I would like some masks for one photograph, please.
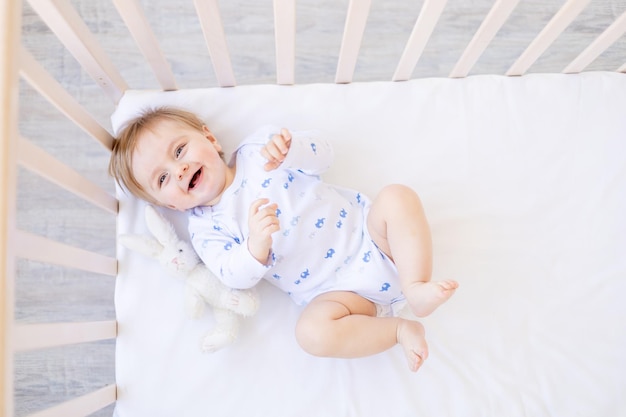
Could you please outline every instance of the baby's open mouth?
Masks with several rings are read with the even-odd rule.
[[[201,174],[201,169],[199,169],[193,176],[189,184],[189,189],[193,189],[195,186],[198,179]]]

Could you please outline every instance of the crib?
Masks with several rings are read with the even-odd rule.
[[[64,0],[8,0],[2,3],[1,219],[1,416],[295,416],[422,416],[626,416],[626,308],[620,298],[626,289],[626,200],[626,4],[623,0],[489,1],[242,1],[199,0],[180,2],[126,0],[75,2]],[[199,111],[230,150],[253,129],[267,123],[325,130],[336,146],[336,164],[328,173],[329,180],[372,193],[390,181],[407,183],[419,191],[432,224],[436,275],[456,277],[462,285],[451,301],[425,320],[432,355],[417,375],[408,372],[398,349],[367,358],[344,360],[314,358],[300,351],[291,332],[300,309],[269,285],[259,285],[262,309],[244,323],[236,344],[212,355],[201,354],[196,340],[212,323],[211,313],[196,321],[184,316],[181,286],[152,261],[117,245],[119,234],[146,234],[142,203],[128,195],[107,176],[108,153],[119,128],[143,107],[167,104]],[[186,232],[183,214],[164,212],[182,235]]]

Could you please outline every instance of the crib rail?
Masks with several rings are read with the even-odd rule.
[[[1,101],[0,124],[0,265],[2,276],[0,284],[0,376],[2,380],[0,386],[0,416],[12,416],[14,411],[13,402],[13,360],[14,354],[12,346],[14,322],[15,255],[9,244],[13,238],[15,225],[16,164],[15,163],[16,143],[13,139],[17,134],[17,62],[15,58],[19,44],[14,40],[19,37],[21,22],[21,8],[19,2],[5,2],[5,6],[0,11],[0,52],[3,62],[0,72],[0,93]]]
[[[113,215],[117,213],[118,201],[107,192],[18,133],[18,79],[19,75],[72,122],[108,150],[114,142],[111,134],[102,127],[19,43],[21,8],[21,2],[5,2],[2,11],[2,112],[1,117],[2,150],[0,158],[2,175],[0,202],[2,250],[0,256],[3,277],[1,284],[2,305],[0,334],[2,388],[0,392],[1,416],[11,417],[15,415],[14,392],[14,358],[16,353],[114,339],[117,333],[116,320],[22,324],[15,321],[15,294],[17,260],[24,259],[112,276],[117,275],[117,263],[116,259],[56,241],[52,239],[18,229],[16,225],[16,189],[18,165],[67,190],[80,198]],[[76,57],[112,100],[116,101],[127,87],[122,79],[109,64],[108,58],[90,35],[86,26],[66,2],[33,1],[32,6],[45,16],[48,24],[66,44],[76,52]],[[116,401],[116,385],[111,385],[36,413],[30,416],[86,416]]]
[[[356,66],[359,52],[371,4],[371,0],[365,0],[361,1],[355,0],[350,0],[339,56],[335,81],[337,83],[347,83],[351,82]]]
[[[28,2],[84,68],[101,87],[106,94],[116,103],[127,88],[127,85],[95,38],[81,18],[68,1],[60,0],[32,0]]]
[[[72,54],[115,103],[128,87],[120,75],[79,16],[67,0],[28,0],[34,9],[38,12]],[[163,90],[175,90],[177,86],[169,64],[138,0],[113,0],[114,5],[130,31],[139,49],[145,57]],[[223,88],[237,85],[220,11],[216,0],[194,0],[195,6],[218,85]],[[276,84],[287,85],[295,84],[296,0],[273,0],[276,67]],[[517,76],[525,74],[582,12],[592,0],[567,0],[549,22],[508,69],[504,75]],[[410,79],[447,5],[447,0],[425,0],[391,79],[396,82]],[[497,0],[448,75],[454,78],[465,77],[469,75],[483,53],[519,4],[520,0]],[[335,78],[336,83],[352,83],[372,0],[350,0],[346,13],[345,24],[337,64]],[[584,71],[599,55],[618,40],[626,31],[626,12],[601,34],[569,64],[561,71],[567,73]],[[626,62],[618,68],[606,69],[624,72],[626,68]]]
[[[484,20],[452,71],[449,77],[457,78],[467,76],[469,72],[481,55],[509,17],[519,2],[519,0],[501,0],[496,2]]]
[[[562,71],[565,73],[575,73],[580,72],[583,70],[604,51],[626,33],[626,12],[625,12],[597,38],[573,61]],[[621,72],[624,72],[626,68],[626,63],[617,70]]]
[[[91,182],[69,167],[48,154],[43,150],[24,138],[20,138],[18,145],[18,158],[21,165],[80,197],[113,214],[117,212],[118,203],[116,199],[100,187]]]
[[[117,328],[115,321],[102,321],[98,322],[68,323],[36,324],[17,325],[15,328],[14,339],[14,350],[19,351],[41,349],[66,345],[104,340],[116,337]]]
[[[194,2],[201,24],[202,29],[207,46],[212,59],[213,67],[220,87],[230,87],[235,85],[235,80],[222,22],[216,0],[203,1],[195,0]]]
[[[28,417],[55,417],[59,416],[68,417],[77,417],[89,415],[105,407],[111,403],[111,399],[116,397],[116,385],[109,385],[108,386],[83,396],[74,399],[46,410],[32,414]]]
[[[293,84],[295,77],[295,32],[296,28],[295,15],[295,0],[274,0],[274,10],[276,49],[276,61],[277,83],[283,85]]]
[[[19,51],[19,69],[21,77],[24,79],[52,104],[79,127],[83,129],[86,133],[98,140],[106,149],[111,149],[113,142],[113,138],[109,132],[103,127],[48,73],[32,56],[27,50],[21,47]]]
[[[113,2],[144,56],[154,72],[163,90],[177,90],[175,79],[170,66],[162,52],[155,35],[140,7],[139,3],[134,0],[114,0]]]
[[[60,243],[53,240],[26,232],[18,230],[15,233],[15,239],[14,243],[16,256],[26,259],[36,260],[47,263],[52,263],[88,271],[115,276],[117,271],[117,263],[115,259],[104,256],[85,250]]]
[[[446,4],[446,0],[426,0],[417,19],[393,77],[393,81],[404,81],[410,78],[437,23]]]
[[[569,0],[550,21],[506,73],[506,75],[523,75],[529,68],[548,48],[584,8],[589,4],[590,0]]]

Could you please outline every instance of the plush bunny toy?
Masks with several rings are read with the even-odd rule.
[[[206,352],[214,352],[231,343],[236,339],[239,330],[240,316],[248,317],[254,314],[258,307],[258,300],[253,291],[231,289],[222,284],[201,261],[189,243],[179,238],[171,224],[154,207],[147,205],[145,211],[145,217],[148,228],[154,237],[135,235],[126,235],[120,236],[120,243],[126,247],[158,260],[172,275],[186,281],[186,305],[189,315],[194,318],[198,318],[204,311],[205,303],[213,306],[214,317],[217,326],[202,339],[202,350]]]

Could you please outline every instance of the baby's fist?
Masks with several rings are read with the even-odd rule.
[[[279,134],[272,135],[269,141],[261,151],[261,153],[268,161],[263,168],[268,171],[278,168],[285,158],[289,150],[291,143],[291,134],[286,128],[282,128]]]

